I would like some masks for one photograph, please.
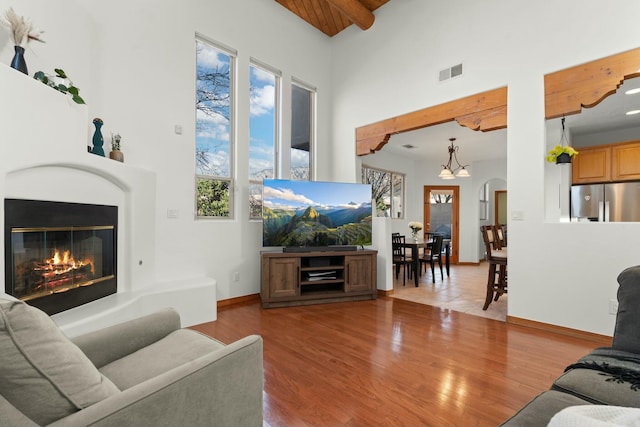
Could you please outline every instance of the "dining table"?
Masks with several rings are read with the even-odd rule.
[[[419,238],[415,240],[411,237],[406,238],[404,243],[398,244],[402,247],[411,249],[411,257],[413,261],[414,281],[416,287],[418,287],[420,267],[419,252],[419,248],[429,249],[433,242],[432,238],[427,239]],[[445,251],[445,264],[447,276],[450,277],[450,246],[451,240],[445,238],[443,241],[443,247]]]

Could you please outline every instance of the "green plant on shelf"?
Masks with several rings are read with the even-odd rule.
[[[57,75],[53,76],[47,74],[42,71],[39,71],[34,74],[34,79],[38,80],[50,87],[62,93],[70,95],[73,101],[79,104],[85,104],[85,102],[79,94],[79,88],[73,85],[73,84],[66,74],[62,69],[57,68],[54,70]]]

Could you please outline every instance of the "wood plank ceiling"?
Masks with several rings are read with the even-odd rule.
[[[390,0],[275,0],[281,5],[289,10],[328,36],[331,37],[353,24],[355,24],[363,30],[370,28],[373,24],[374,20],[374,16],[372,12]]]

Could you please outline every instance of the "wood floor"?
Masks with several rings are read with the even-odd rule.
[[[271,309],[264,309],[257,303],[224,307],[218,313],[218,320],[193,327],[224,342],[231,342],[249,334],[260,334],[264,340],[265,387],[264,392],[264,418],[272,427],[285,426],[497,426],[536,395],[547,389],[564,368],[595,347],[611,345],[607,340],[589,341],[399,299],[385,297],[378,300]]]
[[[436,279],[434,284],[430,270],[419,276],[419,287],[415,287],[413,280],[408,280],[403,284],[402,270],[397,280],[394,274],[394,291],[392,297],[448,309],[502,321],[506,321],[508,304],[508,294],[502,295],[498,300],[491,303],[487,310],[482,310],[486,296],[486,285],[489,266],[486,262],[482,262],[478,265],[452,265],[448,277],[445,272],[442,279],[436,265]]]

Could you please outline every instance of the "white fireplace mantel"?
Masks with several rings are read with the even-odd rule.
[[[216,319],[216,282],[213,278],[198,277],[164,283],[155,278],[156,192],[156,176],[154,172],[86,152],[92,126],[86,106],[75,104],[70,98],[7,66],[0,64],[0,116],[2,120],[2,139],[3,159],[0,163],[0,188],[3,198],[15,198],[115,205],[119,207],[118,264],[118,293],[53,316],[64,331],[72,336],[132,318],[166,306],[174,306],[180,313],[186,326]],[[4,257],[0,257],[0,265],[4,272]],[[4,225],[4,209],[0,213],[1,221]],[[109,143],[105,142],[105,152],[109,152]],[[4,242],[4,226],[0,230]]]

